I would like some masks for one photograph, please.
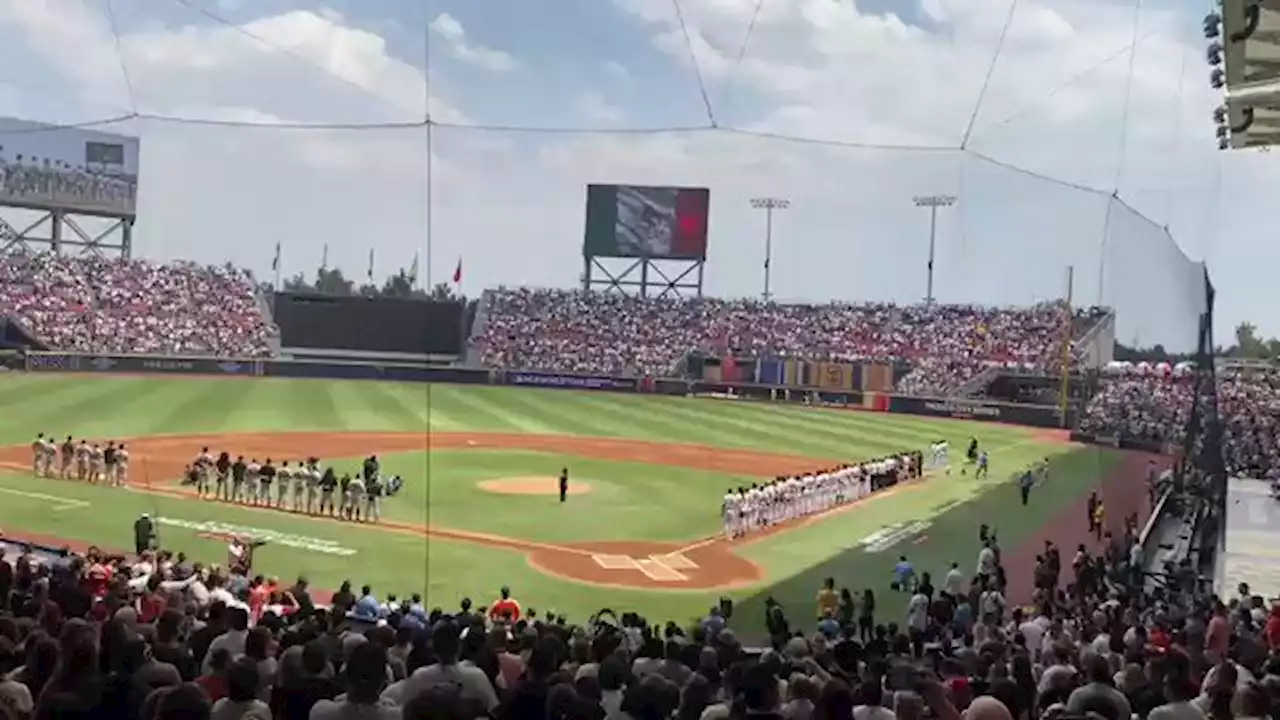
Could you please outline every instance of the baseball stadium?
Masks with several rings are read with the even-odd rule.
[[[224,3],[84,2],[56,21],[37,10],[0,10],[3,33],[78,37],[79,62],[36,48],[37,72],[1,94],[0,229],[0,541],[4,559],[56,586],[94,586],[88,613],[145,607],[151,597],[204,625],[212,598],[282,637],[314,611],[343,633],[432,628],[474,617],[480,628],[599,628],[603,617],[716,635],[761,648],[819,630],[832,640],[857,619],[912,628],[912,642],[943,636],[912,609],[917,595],[970,593],[987,613],[1044,613],[1055,603],[1153,593],[1227,593],[1243,582],[1272,595],[1268,480],[1278,472],[1271,362],[1223,357],[1213,318],[1241,321],[1238,289],[1218,297],[1205,259],[1216,236],[1203,168],[1220,156],[1197,148],[1211,89],[1187,81],[1186,17],[1119,5],[1085,18],[1060,1],[998,11],[989,26],[943,13],[926,22],[837,3],[757,3],[741,18],[717,2],[627,3],[582,12],[617,51],[504,48],[506,22],[445,2],[401,23],[423,29],[415,39],[339,9],[280,12]],[[877,18],[905,24],[898,41],[939,77],[919,78],[885,59],[884,79],[848,79],[838,65],[867,61],[831,45],[833,28],[878,34]],[[1125,49],[1110,58],[1055,35],[1051,15],[1080,35],[1133,24]],[[814,58],[791,57],[792,32],[813,43]],[[644,39],[644,60],[623,61],[631,37]]]

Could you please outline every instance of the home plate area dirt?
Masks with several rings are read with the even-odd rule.
[[[371,455],[442,450],[520,449],[606,460],[636,462],[763,477],[806,471],[820,463],[813,458],[693,445],[667,444],[619,438],[595,438],[504,433],[469,433],[307,432],[291,433],[218,434],[144,437],[124,440],[131,454],[130,485],[134,491],[194,500],[194,491],[178,484],[186,466],[205,448],[215,455],[224,450],[233,456],[295,462],[310,457],[352,459]],[[761,568],[737,555],[722,538],[691,538],[687,544],[628,542],[550,544],[459,529],[384,521],[360,527],[386,532],[447,539],[524,553],[530,565],[543,573],[581,583],[626,588],[701,590],[728,589],[762,581]],[[558,480],[553,477],[496,478],[479,484],[487,492],[558,494]],[[30,448],[18,446],[0,449],[0,467],[28,472],[30,465]],[[590,484],[570,481],[570,493],[590,492]],[[243,511],[268,514],[288,511],[242,506]],[[317,522],[341,522],[327,518],[316,518]]]

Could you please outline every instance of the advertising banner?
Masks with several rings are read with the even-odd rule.
[[[894,396],[889,401],[888,412],[895,413],[1001,422],[1042,427],[1060,427],[1062,423],[1058,407],[1009,404],[969,400],[935,399]]]
[[[232,375],[252,376],[263,374],[263,362],[254,360],[127,355],[84,355],[50,352],[29,352],[26,356],[26,368],[33,371],[66,371],[73,372],[183,374]]]
[[[635,391],[637,387],[637,379],[603,376],[585,376],[528,372],[506,372],[505,382],[510,385],[558,388],[628,391]]]
[[[139,162],[139,142],[136,138],[84,128],[59,126],[0,116],[0,201],[17,206],[39,209],[67,208],[79,212],[131,217],[136,214]]]
[[[587,189],[586,218],[583,256],[693,260],[706,260],[709,205],[709,189],[698,188],[604,185],[589,185]]]

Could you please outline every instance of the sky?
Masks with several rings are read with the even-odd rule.
[[[465,293],[500,285],[571,287],[580,284],[586,184],[702,185],[712,191],[705,293],[729,298],[760,295],[764,283],[765,217],[749,205],[753,197],[786,197],[791,207],[773,215],[771,289],[778,299],[918,302],[925,295],[930,219],[911,199],[924,194],[955,194],[958,204],[938,212],[934,280],[939,301],[1023,304],[1065,296],[1070,266],[1073,302],[1117,307],[1119,340],[1180,348],[1195,342],[1200,263],[1207,263],[1218,292],[1216,332],[1223,341],[1242,319],[1280,336],[1280,288],[1268,277],[1280,254],[1263,229],[1276,226],[1279,167],[1265,152],[1218,153],[1210,114],[1222,96],[1209,87],[1200,25],[1207,7],[1185,0],[542,0],[333,0],[28,0],[0,4],[0,114],[61,124],[137,116],[94,129],[140,137],[140,184],[134,252],[147,257],[237,263],[270,280],[275,244],[282,247],[282,272],[312,274],[323,259],[363,278],[372,248],[378,277],[420,260],[423,283],[448,281],[461,261]]]

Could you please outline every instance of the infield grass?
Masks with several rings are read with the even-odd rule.
[[[620,437],[812,456],[816,466],[915,449],[945,437],[958,455],[972,435],[992,452],[992,479],[981,483],[958,473],[926,480],[813,523],[742,546],[736,552],[762,566],[767,578],[756,587],[726,593],[739,600],[748,623],[770,593],[790,605],[808,605],[819,582],[829,574],[852,588],[887,585],[892,560],[907,551],[921,568],[942,572],[952,557],[967,567],[976,553],[976,524],[985,521],[998,526],[1007,546],[1026,536],[1091,487],[1113,460],[1109,450],[1073,449],[1040,441],[1031,430],[1003,425],[753,403],[554,390],[313,380],[111,377],[8,374],[0,377],[0,445],[26,445],[36,432],[110,439],[164,434],[305,431],[505,432]],[[264,571],[287,577],[304,572],[317,586],[333,588],[346,578],[372,584],[379,593],[425,591],[431,604],[451,607],[464,595],[483,601],[508,584],[526,604],[584,617],[604,606],[636,608],[655,618],[688,619],[704,611],[723,592],[631,590],[575,584],[537,571],[519,552],[380,528],[34,478],[16,471],[0,475],[0,530],[11,537],[31,533],[118,548],[129,546],[131,521],[142,511],[191,523],[214,521],[326,541],[355,554],[339,555],[276,543],[264,548],[258,560]],[[749,479],[723,473],[514,450],[441,450],[386,456],[383,468],[405,476],[407,489],[384,505],[384,517],[411,524],[425,523],[542,542],[568,543],[609,540],[694,541],[718,531],[720,500],[727,486]],[[476,482],[499,477],[553,475],[564,465],[595,490],[560,507],[553,498],[492,495],[478,490]],[[1025,510],[1005,480],[1022,466],[1051,454],[1055,457],[1053,483]],[[183,527],[161,526],[164,544],[217,563],[224,559],[225,544]],[[898,542],[867,547],[864,539],[896,534]],[[903,536],[902,527],[914,524],[924,529]]]

